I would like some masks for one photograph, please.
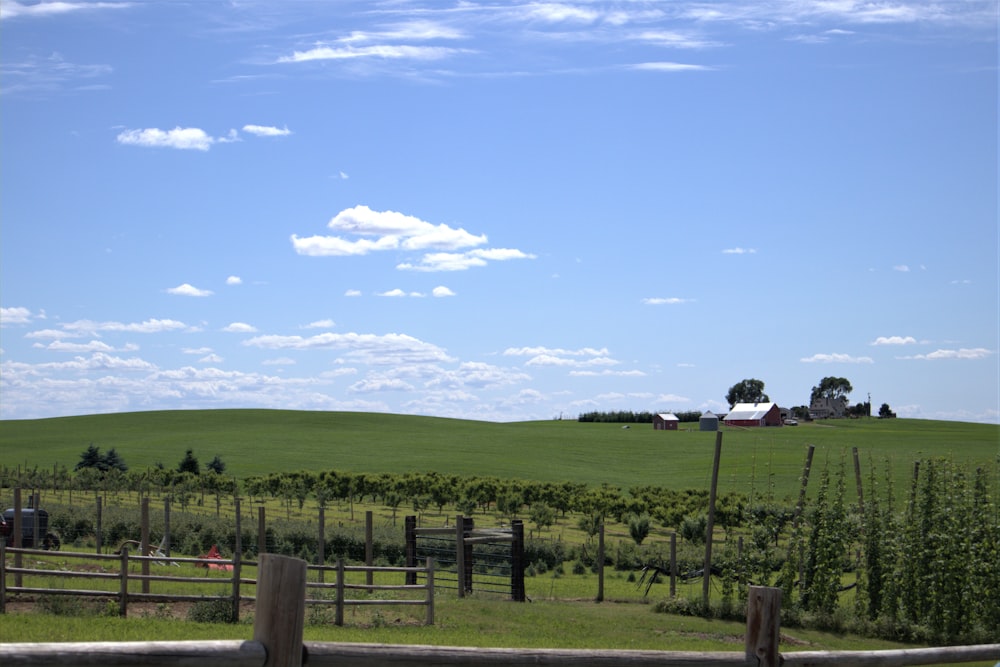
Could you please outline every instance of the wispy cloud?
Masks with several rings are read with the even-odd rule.
[[[204,297],[211,296],[214,292],[210,290],[198,288],[188,283],[184,283],[176,287],[168,288],[166,292],[173,295],[196,297]]]
[[[29,4],[12,0],[5,0],[0,6],[0,19],[8,19],[18,17],[45,17],[81,11],[92,11],[112,9],[124,9],[129,7],[134,3],[128,2],[92,2],[48,1]]]
[[[758,250],[751,248],[733,247],[735,248],[731,248],[723,249],[722,252],[724,254],[741,255],[746,254],[756,254]]]
[[[805,358],[799,360],[804,363],[834,363],[857,364],[868,364],[875,363],[873,359],[867,356],[855,357],[848,354],[840,353],[825,354],[821,353]]]
[[[90,320],[79,320],[61,325],[66,331],[77,333],[118,332],[151,334],[188,329],[188,325],[176,320],[166,319],[149,319],[141,322],[124,323],[115,321],[97,322]]]
[[[976,360],[986,358],[995,354],[995,351],[984,348],[963,348],[959,349],[940,349],[930,353],[903,357],[900,359],[917,360],[948,360],[952,359],[967,360]]]
[[[894,271],[906,273],[906,272],[910,272],[910,267],[905,264],[899,264],[892,267]]]
[[[645,71],[668,72],[701,71],[715,69],[708,66],[694,64],[663,61],[657,61],[655,62],[644,62],[625,66],[626,69]]]
[[[200,128],[186,128],[176,127],[171,130],[162,130],[158,128],[134,129],[125,130],[119,133],[116,139],[118,143],[125,145],[155,148],[171,148],[181,150],[191,150],[208,151],[214,143],[229,141],[235,139],[231,133],[228,138],[221,139],[213,137]]]
[[[257,328],[249,324],[242,322],[233,322],[223,328],[223,331],[231,333],[257,333]]]

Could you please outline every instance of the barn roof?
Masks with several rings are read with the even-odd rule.
[[[768,412],[776,405],[772,402],[766,403],[742,403],[736,404],[725,418],[725,421],[748,420],[758,420],[763,419]]]
[[[679,421],[679,418],[675,415],[671,413],[659,413],[658,415],[662,420],[667,421]]]

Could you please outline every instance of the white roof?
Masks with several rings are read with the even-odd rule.
[[[659,413],[658,416],[662,419],[666,421],[679,421],[678,417],[671,413]]]
[[[772,402],[766,403],[742,403],[736,404],[725,418],[725,421],[744,420],[761,420],[776,404]]]

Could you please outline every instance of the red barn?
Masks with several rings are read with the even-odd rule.
[[[741,403],[734,406],[724,420],[724,424],[731,426],[749,427],[770,426],[781,426],[782,422],[779,408],[776,403]]]
[[[662,413],[653,415],[653,424],[654,430],[678,430],[679,418],[671,413]]]

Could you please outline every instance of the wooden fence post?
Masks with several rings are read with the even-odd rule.
[[[405,548],[405,565],[408,567],[416,567],[416,517],[412,515],[407,515],[404,520]],[[417,572],[407,572],[405,576],[405,584],[414,586],[417,582]]]
[[[426,557],[426,604],[427,608],[426,617],[426,625],[434,625],[434,566],[432,557]]]
[[[18,549],[23,548],[22,534],[23,526],[21,488],[18,486],[13,489],[14,497],[13,540],[13,548]],[[22,555],[15,551],[14,558],[14,568],[22,568]],[[15,587],[22,587],[22,574],[15,574],[14,583]]]
[[[781,594],[781,589],[768,587],[750,586],[747,605],[747,626],[745,638],[745,648],[747,661],[757,661],[758,667],[778,667],[781,661],[779,651]]]
[[[6,596],[6,541],[4,538],[0,538],[0,614],[4,614],[6,610],[5,608]]]
[[[103,499],[101,496],[97,496],[96,501],[96,522],[95,531],[96,553],[101,555],[103,546]]]
[[[458,594],[458,598],[464,598],[466,593],[465,586],[465,561],[464,538],[464,516],[460,514],[456,516],[455,524],[456,540],[456,571]]]
[[[119,616],[123,618],[127,617],[128,597],[128,587],[129,565],[128,548],[126,544],[121,547],[120,560],[119,604]]]
[[[148,556],[150,553],[150,533],[149,498],[146,496],[141,499],[140,516],[140,543],[139,556]],[[141,574],[145,577],[148,577],[150,573],[150,565],[148,560],[144,559],[140,561],[141,565]],[[142,593],[147,594],[150,592],[150,583],[148,579],[144,578],[141,584]]]
[[[325,507],[322,506],[318,508],[318,532],[317,555],[317,563],[320,567],[317,573],[319,582],[324,582],[324,571],[323,567],[325,563]]]
[[[241,551],[237,550],[233,554],[232,587],[232,606],[231,623],[238,623],[239,621],[241,598],[242,556]]]
[[[345,599],[344,563],[341,558],[336,561],[335,603],[335,625],[342,626],[344,622],[344,597]]]
[[[523,521],[519,519],[514,519],[511,523],[512,532],[511,553],[511,578],[512,598],[514,601],[523,602],[526,600],[526,594],[524,582],[525,567],[524,564],[524,532]]]
[[[163,552],[165,556],[169,557],[171,552],[170,521],[170,498],[164,498],[164,534],[162,539],[163,547]]]
[[[264,667],[301,667],[304,660],[303,636],[305,615],[306,575],[307,563],[300,559],[272,554],[262,554],[259,559],[259,566],[253,639],[264,645],[267,655]]]

